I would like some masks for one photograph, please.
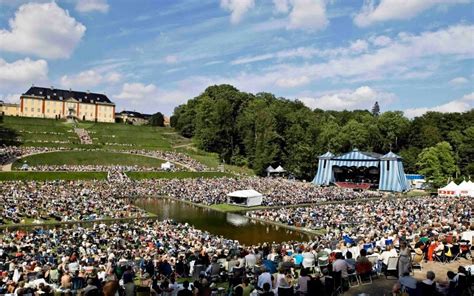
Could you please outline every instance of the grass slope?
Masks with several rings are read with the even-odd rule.
[[[190,178],[208,178],[227,177],[232,176],[231,174],[219,172],[128,172],[127,175],[130,178],[135,180],[148,179],[171,179],[175,178],[179,179]]]
[[[27,181],[36,181],[59,180],[104,180],[108,177],[106,172],[0,172],[0,181],[10,181],[14,180]]]
[[[164,161],[154,158],[139,155],[135,155],[123,153],[119,153],[104,151],[65,151],[63,152],[54,152],[28,156],[15,162],[13,168],[19,169],[25,161],[30,165],[107,165],[126,165],[130,166],[134,165],[150,167],[159,167]]]

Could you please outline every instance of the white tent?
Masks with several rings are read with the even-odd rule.
[[[267,167],[266,172],[273,172],[275,170],[271,165]]]
[[[463,181],[458,187],[459,195],[461,196],[465,196],[474,197],[474,182],[473,184],[470,180],[469,182]]]
[[[441,196],[449,197],[458,196],[459,194],[459,192],[458,185],[452,181],[446,186],[438,189],[438,195]]]
[[[274,171],[276,173],[283,173],[287,171],[282,167],[282,166],[278,166]]]
[[[228,203],[238,205],[250,207],[253,206],[258,206],[262,204],[263,199],[263,195],[260,193],[256,191],[251,189],[252,190],[240,190],[232,192],[228,194],[227,195],[228,199]]]
[[[271,175],[270,174],[274,172],[276,170],[271,166],[272,165],[268,166],[266,170],[267,174],[267,177]]]
[[[166,162],[161,164],[161,169],[166,170],[170,170],[174,168],[175,166],[174,164],[168,161]]]

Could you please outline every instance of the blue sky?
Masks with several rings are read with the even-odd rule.
[[[118,110],[126,109],[149,113],[160,111],[171,116],[174,107],[198,95],[210,84],[230,83],[243,91],[255,93],[265,91],[283,97],[300,100],[310,107],[336,110],[369,108],[378,100],[383,110],[403,110],[408,117],[420,115],[427,111],[458,112],[469,110],[474,106],[474,5],[472,0],[389,0],[367,1],[343,0],[70,0],[44,1],[0,0],[0,99],[14,102],[33,84],[106,93],[117,105]]]

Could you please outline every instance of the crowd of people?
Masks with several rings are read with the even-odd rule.
[[[383,197],[381,193],[369,191],[363,192],[355,192],[349,189],[329,187],[317,187],[310,183],[303,182],[281,178],[269,178],[248,177],[244,178],[226,178],[204,179],[187,179],[157,180],[159,184],[158,189],[159,194],[197,203],[209,205],[223,203],[227,202],[227,194],[237,190],[253,189],[263,194],[263,205],[270,206],[277,205],[304,204],[334,201],[342,201],[355,200],[360,198]]]
[[[189,169],[196,171],[205,171],[210,169],[200,162],[192,158],[185,154],[177,152],[170,151],[152,150],[128,150],[127,152],[129,153],[143,155],[152,157],[162,159],[169,161],[173,163],[177,163]]]
[[[89,145],[93,143],[92,139],[89,134],[87,130],[85,129],[79,128],[75,128],[74,130],[78,137],[79,137],[80,141],[81,144],[85,144]]]
[[[73,181],[31,182],[12,181],[0,183],[0,224],[8,224],[29,223],[40,224],[50,221],[81,221],[114,218],[147,217],[147,212],[133,205],[131,199],[123,197],[123,189],[128,186],[125,182],[123,187],[114,182],[96,181]]]
[[[86,295],[114,295],[120,289],[122,295],[131,296],[141,292],[151,295],[210,295],[216,288],[215,282],[228,282],[231,295],[301,295],[315,295],[325,290],[329,295],[336,289],[347,289],[346,284],[351,281],[351,275],[356,275],[356,281],[363,280],[363,276],[382,272],[387,269],[386,258],[404,256],[410,246],[401,238],[383,246],[371,249],[350,247],[340,240],[334,248],[330,248],[331,235],[325,235],[308,242],[263,243],[251,246],[244,246],[235,241],[201,231],[187,224],[182,224],[171,221],[135,220],[126,223],[96,224],[86,228],[79,226],[21,231],[4,231],[0,236],[0,294],[22,295],[32,293],[51,295],[56,292],[72,295],[79,293]],[[460,267],[457,273],[448,272],[449,282],[436,281],[433,273],[428,271],[427,280],[419,283],[410,277],[400,258],[398,262],[400,277],[393,291],[419,286],[431,296],[436,292],[462,291],[467,288],[468,272]],[[408,241],[418,248],[425,244],[421,238]],[[178,278],[191,278],[193,283],[177,284]]]
[[[13,146],[9,146],[3,145],[5,146],[0,147],[0,165],[8,164],[12,162],[17,158],[26,155],[49,152],[52,151],[65,150],[65,148],[61,148],[39,147],[33,147]]]
[[[297,207],[255,211],[247,212],[247,216],[280,223],[293,226],[311,229],[323,229],[337,237],[346,236],[356,238],[363,238],[372,241],[380,240],[389,234],[402,232],[404,236],[411,238],[425,233],[444,234],[450,233],[455,235],[469,229],[470,221],[473,216],[474,200],[465,197],[448,199],[440,197],[426,197],[424,198],[404,198],[375,200],[334,205],[321,205],[306,207]]]
[[[198,161],[182,153],[171,151],[163,151],[155,150],[157,151],[147,150],[118,150],[110,149],[105,151],[114,152],[136,154],[152,157],[164,160],[180,165],[185,169],[196,171],[205,171],[210,169]],[[61,147],[57,148],[41,147],[8,146],[5,145],[0,148],[0,165],[11,163],[17,159],[26,155],[56,151],[94,151],[94,149],[90,149],[88,150],[76,148],[72,149]],[[39,170],[46,171],[53,170],[57,167],[63,170],[72,170],[79,169],[80,167],[71,166],[74,168],[69,169],[67,165],[62,166],[45,166],[33,167]]]
[[[174,166],[170,168],[164,169],[160,167],[148,167],[135,165],[131,166],[127,165],[36,165],[34,166],[28,166],[28,171],[58,172],[60,171],[69,172],[105,172],[110,170],[116,167],[120,167],[122,171],[129,172],[148,172],[171,171],[183,171],[183,168],[181,167]]]

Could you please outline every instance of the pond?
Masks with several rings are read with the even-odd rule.
[[[170,199],[152,198],[147,199],[140,199],[134,204],[148,211],[157,215],[159,219],[172,219],[178,222],[188,223],[199,229],[203,230],[216,235],[221,235],[227,238],[237,240],[241,243],[248,245],[266,242],[280,242],[292,240],[297,241],[307,241],[309,238],[307,234],[270,224],[254,221],[242,215],[233,213],[224,213],[209,209]]]

